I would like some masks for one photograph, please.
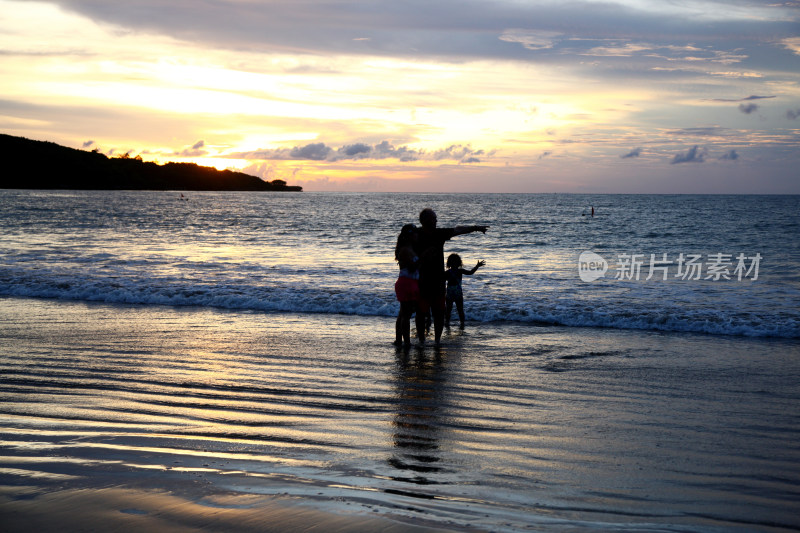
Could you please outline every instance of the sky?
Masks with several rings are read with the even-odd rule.
[[[243,171],[270,181],[278,178],[312,191],[650,193],[739,193],[800,194],[800,1],[580,0],[405,0],[401,1],[351,0],[66,0],[45,2],[0,0],[0,132],[118,156],[126,154],[161,163],[180,161]]]

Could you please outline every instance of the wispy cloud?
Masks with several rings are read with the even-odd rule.
[[[733,134],[733,133],[730,129],[718,126],[707,126],[705,127],[697,127],[683,128],[669,131],[669,135],[682,136],[695,136],[708,137],[729,136]]]
[[[502,41],[521,44],[525,48],[529,50],[539,50],[553,48],[558,38],[563,35],[558,32],[539,30],[513,29],[507,29],[498,37]]]
[[[781,41],[782,45],[796,54],[800,55],[800,37],[792,37],[790,38],[786,38]]]
[[[728,99],[718,98],[712,99],[712,101],[719,102],[729,102],[733,103],[738,102],[743,102],[755,100],[777,98],[773,95],[767,96],[752,95],[747,97],[736,99]]]
[[[746,104],[742,103],[738,107],[741,112],[745,114],[750,114],[756,111],[759,107],[757,104],[751,103]]]
[[[715,50],[709,47],[701,47],[690,45],[676,45],[667,43],[629,42],[614,41],[608,44],[591,48],[581,53],[581,55],[601,57],[619,57],[628,58],[639,56],[670,62],[682,61],[687,63],[696,62],[711,64],[717,63],[727,65],[738,63],[748,58],[748,56],[739,52],[733,51]]]

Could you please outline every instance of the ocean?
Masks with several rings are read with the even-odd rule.
[[[60,531],[101,529],[116,517],[130,530],[147,518],[189,530],[282,530],[257,505],[279,503],[307,521],[299,530],[330,527],[311,521],[311,510],[347,517],[385,516],[402,527],[429,526],[446,531],[791,531],[800,529],[800,253],[798,196],[711,196],[263,193],[127,192],[0,191],[0,517],[11,531],[24,531],[34,518]],[[415,222],[423,206],[436,209],[440,226],[487,224],[490,231],[458,236],[446,244],[445,253],[459,252],[468,268],[483,259],[487,265],[463,280],[467,327],[445,331],[442,347],[393,347],[396,313],[394,244],[401,225]],[[121,503],[108,495],[118,488],[140,492]],[[146,503],[161,494],[170,505]]]
[[[0,199],[0,295],[114,303],[191,306],[241,310],[391,316],[398,312],[392,285],[398,274],[392,251],[402,224],[418,222],[418,212],[429,205],[437,211],[440,227],[478,224],[491,226],[487,234],[461,235],[447,244],[446,253],[460,253],[467,268],[482,258],[487,265],[464,283],[467,320],[689,332],[739,336],[796,338],[800,336],[800,196],[746,196],[494,194],[185,193],[125,192],[3,191]],[[583,281],[592,262],[579,263],[583,253],[608,265],[604,277]]]

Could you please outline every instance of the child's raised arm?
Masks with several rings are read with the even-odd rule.
[[[479,260],[481,261],[478,261],[475,267],[469,271],[464,270],[463,273],[469,275],[471,275],[475,273],[480,267],[485,265],[485,261],[483,260]]]

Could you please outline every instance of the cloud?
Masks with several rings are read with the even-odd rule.
[[[726,152],[718,159],[723,160],[736,160],[740,157],[739,156],[735,149],[734,151],[733,149]]]
[[[781,42],[783,46],[790,50],[794,53],[800,55],[800,37],[793,37],[791,38],[787,38],[782,40]]]
[[[503,32],[499,38],[502,41],[521,44],[525,49],[532,50],[539,50],[553,48],[558,37],[563,36],[560,32],[537,30],[515,29],[508,29]]]
[[[633,42],[622,41],[617,39],[610,39],[602,45],[594,47],[582,52],[578,52],[580,55],[611,58],[618,57],[623,58],[644,57],[661,61],[675,62],[679,61],[689,63],[715,63],[728,65],[738,63],[749,57],[739,52],[732,52],[721,50],[715,50],[708,47],[699,47],[692,45],[680,45],[665,43]]]
[[[739,109],[742,113],[746,114],[750,114],[757,110],[760,107],[756,104],[752,103],[744,104],[744,103],[739,105]]]
[[[85,149],[95,144],[95,141],[93,140],[88,140],[83,143],[82,146]]]
[[[364,9],[362,3],[349,0],[336,0],[309,3],[314,8],[300,9],[297,3],[283,0],[216,0],[212,2],[193,2],[189,0],[138,0],[134,2],[105,2],[98,0],[50,0],[62,9],[115,25],[122,31],[141,31],[160,34],[218,49],[336,54],[341,53],[415,57],[470,57],[516,59],[534,59],[543,54],[529,53],[554,51],[568,42],[579,52],[595,48],[595,53],[626,52],[624,42],[641,48],[637,55],[657,53],[662,59],[722,63],[740,62],[748,56],[741,50],[744,39],[730,40],[730,36],[769,35],[793,51],[800,49],[795,28],[788,20],[789,8],[714,9],[716,2],[685,8],[664,7],[658,2],[606,2],[579,0],[526,2],[508,0],[492,2],[490,7],[478,0],[408,0],[404,2],[377,2]],[[520,28],[521,20],[536,26]],[[712,44],[728,39],[724,47]]]
[[[696,145],[691,148],[685,153],[676,154],[670,164],[675,164],[689,162],[696,162],[700,163],[705,161],[705,159],[707,152],[705,148],[701,148]]]
[[[738,99],[728,99],[718,98],[712,99],[712,101],[721,102],[742,102],[762,99],[766,99],[777,98],[774,95],[770,96],[766,96],[753,95]]]
[[[786,117],[790,120],[794,120],[798,118],[800,118],[800,108],[799,108],[795,110],[788,110],[786,113]]]
[[[393,146],[389,141],[384,141],[371,147],[369,151],[360,153],[355,159],[397,159],[403,162],[408,162],[418,160],[421,156],[421,152],[404,146],[398,147]]]
[[[332,151],[332,149],[328,147],[323,143],[314,143],[301,147],[296,147],[291,150],[289,157],[291,159],[301,159],[319,161],[326,160]]]
[[[701,136],[724,136],[731,135],[731,131],[727,128],[716,126],[711,126],[707,127],[703,127],[683,128],[667,132],[672,135],[677,135],[684,136],[682,135]]]
[[[631,150],[631,151],[626,154],[620,155],[620,158],[626,159],[639,157],[641,155],[642,149],[638,147]]]
[[[464,163],[479,163],[480,157],[494,154],[481,149],[474,149],[468,145],[455,144],[439,150],[429,151],[411,148],[407,146],[395,146],[389,141],[385,140],[373,145],[362,143],[357,143],[336,148],[331,147],[322,142],[291,148],[265,149],[251,152],[227,154],[226,157],[242,159],[271,160],[301,160],[324,161],[332,162],[346,160],[373,160],[396,159],[402,162],[411,162],[419,160],[437,161],[448,160],[455,160]]]
[[[447,159],[456,160],[460,160],[463,162],[480,162],[478,161],[466,161],[469,159],[475,159],[475,156],[485,155],[483,150],[473,150],[471,147],[458,144],[459,145],[452,145],[447,148],[442,150],[438,150],[433,153],[433,160],[443,160]]]
[[[176,152],[173,154],[182,157],[199,157],[203,156],[208,155],[207,151],[202,149],[205,147],[205,142],[202,140],[198,141],[190,147],[184,149],[179,152]]]

